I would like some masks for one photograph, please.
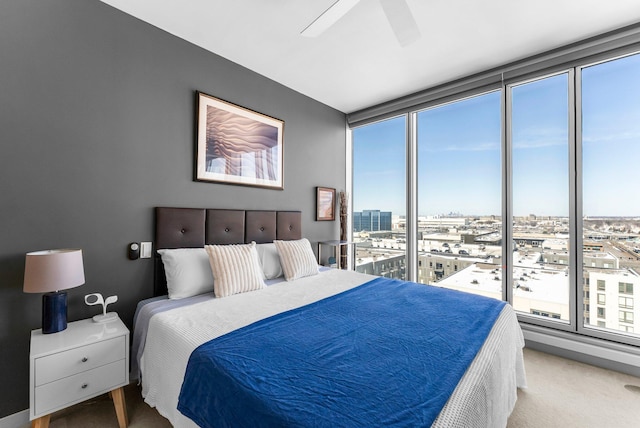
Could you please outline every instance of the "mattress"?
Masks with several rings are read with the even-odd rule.
[[[143,395],[147,403],[154,407],[176,427],[192,427],[197,425],[177,410],[178,397],[190,355],[199,346],[215,338],[268,317],[303,306],[367,283],[376,277],[349,271],[329,270],[318,275],[273,285],[264,289],[218,299],[213,298],[157,313],[150,318],[144,347],[140,361]],[[516,388],[526,386],[522,357],[523,337],[512,308],[507,304],[500,314],[482,347],[458,384],[433,425],[437,427],[474,426],[496,427],[505,425],[516,401]]]

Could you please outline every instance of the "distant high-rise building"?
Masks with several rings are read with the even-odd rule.
[[[353,212],[353,229],[355,232],[364,231],[379,231],[392,230],[392,213],[378,210],[364,210],[361,212]]]

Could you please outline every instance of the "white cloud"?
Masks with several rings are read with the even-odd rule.
[[[631,140],[640,140],[640,130],[636,131],[617,132],[602,129],[604,130],[597,130],[593,132],[586,136],[583,136],[583,143],[615,142],[619,142]]]
[[[431,153],[444,152],[470,152],[491,151],[500,150],[500,142],[492,141],[490,142],[465,142],[458,144],[441,143],[439,144],[431,144],[422,150],[421,152]]]
[[[532,149],[556,146],[568,146],[568,137],[567,130],[562,128],[547,128],[531,127],[518,132],[514,133],[513,140],[513,149]]]

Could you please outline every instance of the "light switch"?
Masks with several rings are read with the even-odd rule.
[[[140,251],[140,258],[151,258],[152,244],[151,242],[141,242]]]

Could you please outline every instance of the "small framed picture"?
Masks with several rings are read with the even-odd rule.
[[[316,221],[335,221],[335,201],[336,189],[332,188],[322,187],[316,187],[317,195],[317,212]]]

